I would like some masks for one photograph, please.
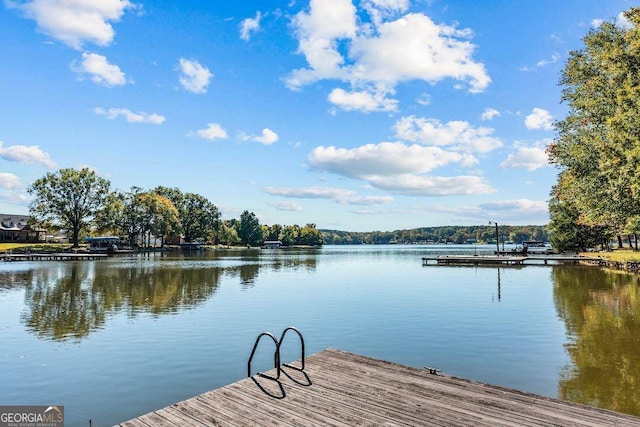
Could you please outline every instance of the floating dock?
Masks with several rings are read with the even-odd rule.
[[[121,427],[187,426],[383,426],[588,426],[592,427],[615,426],[640,426],[640,417],[628,415],[445,375],[435,373],[435,369],[418,369],[333,349],[329,349],[307,357],[304,372],[284,368],[278,382],[257,375],[121,423]],[[266,373],[274,376],[275,369]]]
[[[5,261],[65,261],[88,260],[98,260],[107,258],[109,255],[102,253],[23,253],[19,254],[0,254],[0,260]]]
[[[438,255],[440,256],[422,257],[422,265],[451,265],[470,264],[477,265],[481,264],[506,265],[541,264],[547,264],[551,263],[558,264],[564,264],[569,263],[578,264],[599,265],[602,261],[600,258],[569,255],[531,255],[525,256],[503,255]]]

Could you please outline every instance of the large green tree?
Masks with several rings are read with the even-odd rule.
[[[139,238],[144,231],[144,219],[145,211],[140,199],[140,195],[144,194],[142,189],[138,187],[132,187],[129,192],[115,192],[109,204],[109,208],[106,215],[112,223],[112,229],[118,233],[127,235],[130,246],[134,247]]]
[[[144,229],[148,234],[150,239],[151,234],[161,238],[161,245],[164,246],[164,236],[178,230],[180,226],[179,214],[177,209],[171,201],[167,197],[154,193],[143,193],[138,196],[139,202],[143,209],[143,217]]]
[[[571,52],[561,76],[562,100],[570,107],[566,118],[557,123],[558,136],[548,150],[551,162],[556,164],[561,170],[560,178],[554,190],[555,203],[567,202],[578,211],[578,224],[593,226],[607,226],[617,234],[640,231],[634,229],[639,222],[635,219],[640,215],[640,132],[640,65],[640,8],[632,8],[624,13],[632,27],[624,27],[614,22],[605,22],[600,27],[592,29],[584,38],[584,48]],[[556,209],[556,213],[562,213],[563,209]]]
[[[311,246],[319,246],[323,245],[323,240],[322,235],[317,229],[315,224],[310,223],[305,225],[305,227],[300,230],[300,235],[298,241],[299,244]]]
[[[158,186],[152,192],[162,196],[171,201],[177,210],[179,219],[180,226],[175,228],[173,232],[181,231],[183,235],[184,240],[188,242],[200,240],[215,240],[222,224],[220,220],[220,213],[217,207],[206,198],[198,194],[192,193],[183,193],[177,188],[173,188]]]
[[[254,213],[245,210],[241,215],[240,221],[236,223],[237,229],[237,233],[243,245],[258,246],[264,241],[262,228],[257,217]]]
[[[220,226],[220,214],[216,206],[203,196],[192,193],[185,193],[183,205],[179,208],[182,229],[185,241],[189,242],[197,240],[214,240],[216,233]]]
[[[551,243],[555,250],[559,252],[566,252],[570,251],[577,252],[585,251],[599,245],[604,248],[608,248],[610,237],[611,239],[610,229],[605,226],[595,226],[582,224],[580,221],[580,213],[571,199],[563,198],[560,193],[561,189],[561,185],[556,185],[552,191],[552,196],[549,202],[549,206],[551,221],[549,225],[553,232],[551,236]],[[562,173],[560,180],[562,182]]]
[[[240,243],[240,240],[238,236],[236,228],[228,221],[226,221],[221,223],[220,227],[217,234],[217,239],[218,243],[231,246],[232,245],[236,245]]]
[[[80,232],[87,229],[94,224],[101,211],[105,209],[110,192],[110,182],[106,179],[100,177],[86,167],[80,170],[70,169],[62,169],[55,173],[49,173],[34,182],[28,190],[33,199],[29,207],[30,215],[40,222],[49,222],[71,232],[71,236],[74,247],[78,247],[78,240]]]

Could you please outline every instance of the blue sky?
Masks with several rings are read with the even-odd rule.
[[[557,83],[569,51],[582,48],[582,37],[604,20],[620,19],[620,13],[634,4],[625,0],[494,1],[452,0],[171,1],[85,0],[4,0],[0,21],[0,213],[27,214],[29,200],[26,190],[35,179],[57,169],[89,167],[111,181],[113,188],[169,186],[204,195],[220,209],[223,219],[237,218],[244,209],[255,212],[262,224],[316,224],[320,228],[360,231],[389,230],[426,226],[480,224],[547,224],[547,200],[558,171],[547,164],[544,148],[555,136],[551,123],[567,114]]]

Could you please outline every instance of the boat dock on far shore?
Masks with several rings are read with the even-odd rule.
[[[602,259],[594,257],[588,257],[577,255],[533,255],[525,256],[503,255],[441,255],[437,256],[422,257],[422,262],[423,266],[430,265],[495,265],[513,265],[536,264],[581,264],[597,266],[601,264]]]

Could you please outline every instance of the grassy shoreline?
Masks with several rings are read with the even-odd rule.
[[[14,251],[22,252],[26,250],[30,252],[73,252],[74,250],[71,244],[65,243],[39,243],[41,244],[33,243],[26,244],[24,243],[0,243],[0,253],[4,253],[8,251]],[[203,249],[208,250],[215,250],[219,249],[224,250],[246,250],[248,246],[207,245],[203,245]],[[163,250],[179,250],[179,246],[165,246]],[[74,249],[76,250],[88,250],[88,244],[80,244],[79,248]],[[288,248],[311,248],[314,246],[294,245]],[[160,246],[155,248],[149,248],[152,250],[161,250]],[[259,249],[259,247],[251,247],[248,249]],[[141,248],[140,251],[145,251],[145,248]]]
[[[618,262],[640,262],[640,251],[636,252],[630,249],[617,249],[610,252],[588,252],[580,253],[580,255],[588,257],[601,258],[609,261]]]
[[[21,251],[27,249],[32,252],[37,252],[41,251],[45,252],[58,251],[71,251],[71,244],[40,243],[36,244],[32,243],[27,244],[23,243],[0,243],[0,253],[8,251],[17,250]]]

